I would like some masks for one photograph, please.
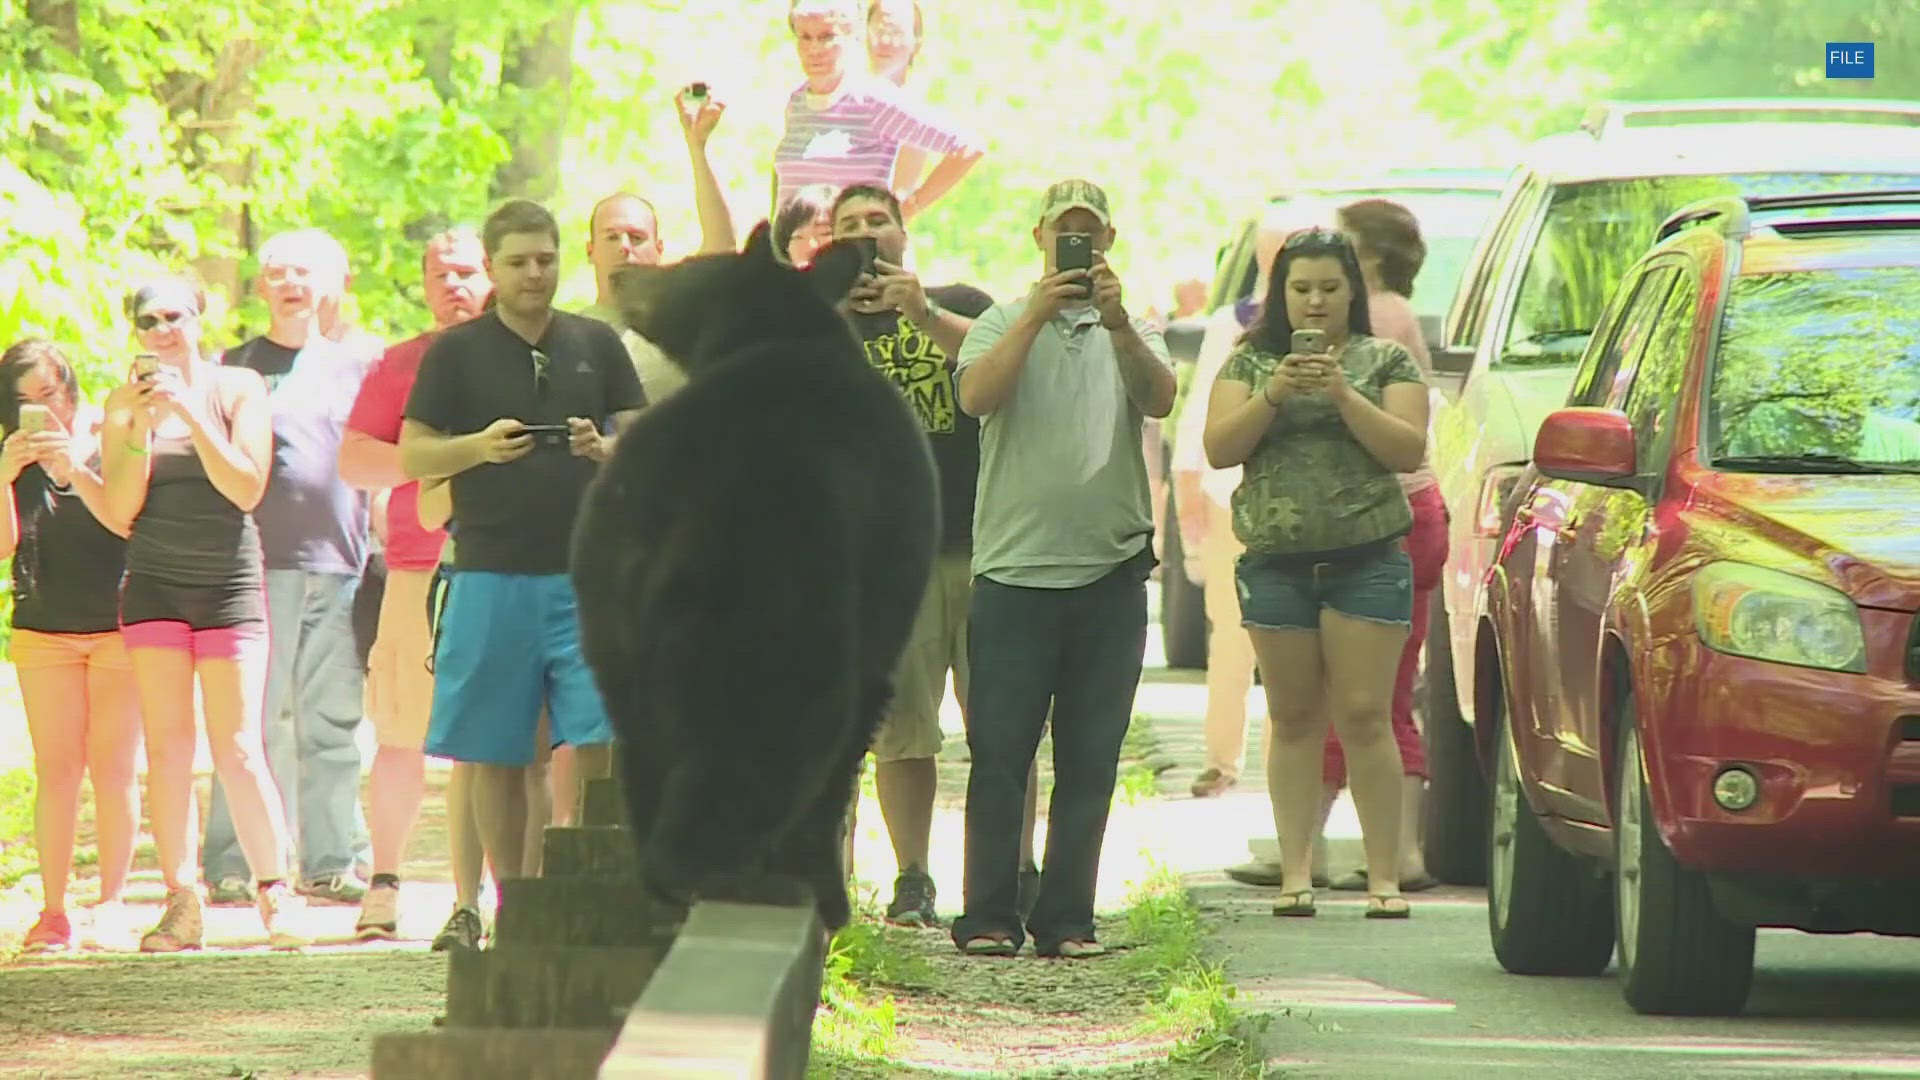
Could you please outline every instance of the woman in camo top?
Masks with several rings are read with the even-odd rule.
[[[1412,527],[1412,511],[1396,475],[1420,467],[1425,449],[1429,397],[1417,366],[1403,345],[1373,337],[1362,270],[1348,239],[1338,232],[1311,228],[1291,235],[1278,254],[1262,310],[1216,380],[1209,402],[1203,447],[1213,468],[1245,466],[1231,505],[1234,532],[1246,547],[1236,572],[1243,622],[1252,637],[1270,712],[1268,778],[1283,863],[1283,884],[1275,915],[1310,916],[1315,912],[1311,875],[1312,842],[1319,818],[1321,750],[1329,716],[1344,745],[1364,841],[1369,883],[1368,918],[1405,918],[1410,912],[1398,886],[1401,760],[1389,726],[1395,673],[1411,623],[1411,565],[1400,541]],[[1291,350],[1294,330],[1321,330],[1326,345],[1309,356]]]

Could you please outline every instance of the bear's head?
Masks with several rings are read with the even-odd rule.
[[[845,298],[862,271],[863,253],[857,245],[837,242],[820,249],[806,269],[797,269],[776,258],[769,224],[763,221],[750,235],[742,252],[694,256],[662,268],[627,267],[615,271],[611,279],[621,314],[629,326],[695,378],[703,366],[736,354],[741,348],[775,340],[803,340],[825,334],[851,336],[851,329],[837,305]]]

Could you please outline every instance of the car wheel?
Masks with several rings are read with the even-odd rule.
[[[1472,729],[1459,709],[1450,651],[1451,634],[1445,609],[1436,595],[1425,652],[1426,679],[1424,736],[1429,778],[1421,841],[1428,871],[1441,882],[1475,887],[1487,883],[1487,792]]]
[[[1755,928],[1724,918],[1715,905],[1705,876],[1680,865],[1660,835],[1647,791],[1643,756],[1630,696],[1622,702],[1614,811],[1616,930],[1624,998],[1637,1013],[1698,1016],[1733,1016],[1743,1011],[1754,972]]]
[[[1488,839],[1488,923],[1494,954],[1506,972],[1524,975],[1593,976],[1604,972],[1612,958],[1615,932],[1610,885],[1593,864],[1565,851],[1551,840],[1528,803],[1521,778],[1515,737],[1508,724],[1505,697],[1500,695],[1496,715],[1476,719],[1493,725],[1497,748]]]
[[[1190,580],[1185,569],[1185,555],[1172,493],[1169,489],[1165,502],[1165,528],[1162,546],[1160,614],[1164,653],[1167,666],[1173,669],[1205,669],[1207,665],[1208,631],[1203,588]]]

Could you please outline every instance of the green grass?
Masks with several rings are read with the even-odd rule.
[[[1252,1018],[1235,1005],[1236,991],[1220,964],[1206,959],[1205,946],[1208,933],[1182,881],[1170,871],[1158,867],[1148,879],[1137,886],[1125,915],[1131,938],[1138,943],[1124,961],[1147,972],[1162,989],[1151,1003],[1144,1027],[1149,1031],[1172,1033],[1179,1040],[1169,1056],[1170,1077],[1221,1077],[1256,1080],[1269,1075],[1257,1043],[1266,1018]]]
[[[31,768],[17,768],[0,772],[0,888],[9,888],[37,869],[37,857],[33,842],[33,827],[35,784]]]

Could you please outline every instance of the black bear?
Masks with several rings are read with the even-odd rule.
[[[861,272],[862,252],[854,245],[829,245],[802,271],[778,261],[763,223],[740,253],[703,256],[615,285],[628,323],[686,371],[687,385],[647,408],[625,433],[583,500],[571,554],[584,646],[619,740],[625,791],[643,879],[655,893],[680,903],[799,881],[831,931],[850,920],[840,845],[864,755],[879,724],[932,567],[939,527],[935,469],[922,427],[898,390],[870,366],[837,304]]]

